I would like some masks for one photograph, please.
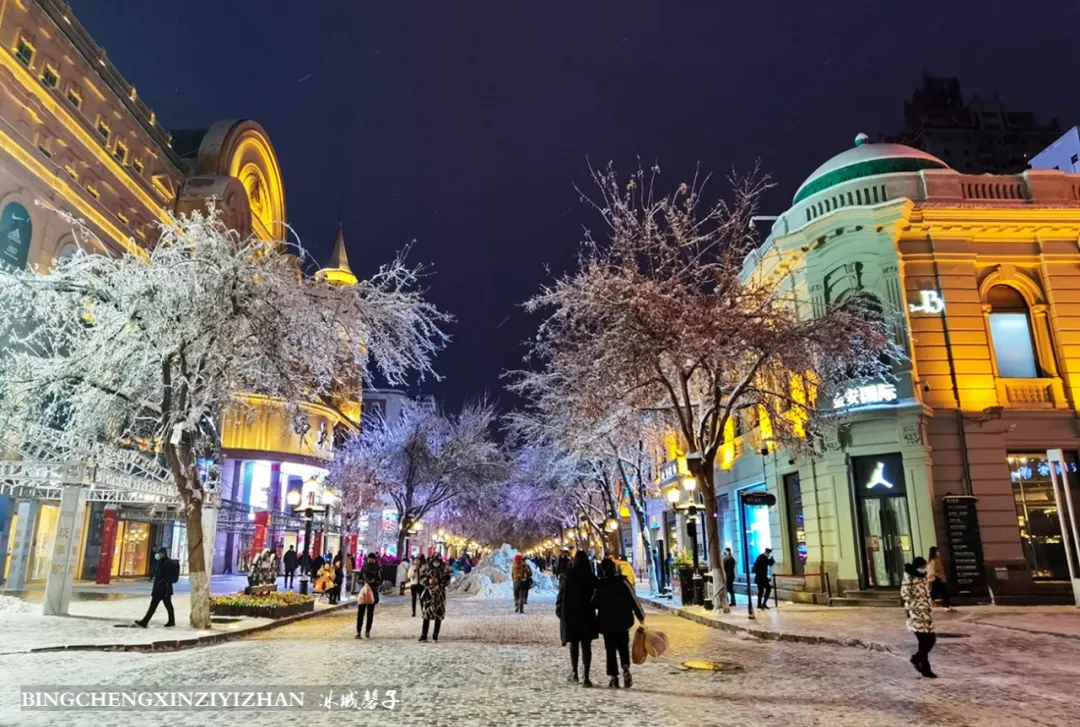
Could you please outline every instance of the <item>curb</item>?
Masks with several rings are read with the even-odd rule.
[[[148,643],[116,644],[81,644],[34,648],[20,652],[11,652],[16,654],[39,653],[50,653],[70,651],[139,652],[169,652],[224,643],[233,640],[346,609],[356,604],[353,599],[321,610],[298,614],[249,628],[235,631],[216,633],[193,638],[164,640]]]
[[[867,650],[896,654],[895,649],[887,644],[850,637],[817,636],[793,633],[787,633],[765,629],[754,628],[710,618],[704,615],[691,612],[681,607],[661,602],[639,594],[640,600],[661,611],[669,612],[702,625],[736,634],[747,634],[765,640],[779,641],[819,645],[823,644],[866,649]]]
[[[964,620],[966,623],[1024,633],[1080,641],[1080,635],[1067,633],[1029,629],[1020,627],[1006,625],[975,619]]]

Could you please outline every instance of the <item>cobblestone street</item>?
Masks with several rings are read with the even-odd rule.
[[[920,679],[903,656],[849,647],[768,642],[733,635],[666,614],[649,612],[648,624],[669,634],[672,649],[659,660],[635,667],[633,689],[608,690],[601,641],[594,644],[593,690],[566,683],[568,653],[559,644],[552,602],[533,602],[524,616],[514,615],[510,603],[453,597],[439,643],[417,643],[421,620],[410,618],[407,606],[394,597],[379,605],[371,640],[355,641],[355,611],[328,615],[223,645],[165,654],[85,653],[0,655],[0,725],[88,724],[100,727],[167,722],[163,712],[31,713],[18,710],[18,688],[23,685],[180,686],[226,689],[252,685],[369,687],[398,688],[399,712],[342,713],[334,720],[349,723],[429,725],[620,725],[654,723],[696,725],[754,724],[803,725],[1066,725],[1080,709],[1080,643],[1074,640],[960,623],[952,630],[965,638],[942,638],[933,655],[938,681]],[[248,711],[235,714],[184,713],[183,724],[291,724],[312,714]],[[724,660],[741,666],[740,671],[717,673],[679,669],[680,662],[690,659]]]

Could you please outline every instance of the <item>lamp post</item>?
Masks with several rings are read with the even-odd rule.
[[[700,572],[697,542],[697,514],[704,511],[704,504],[697,502],[697,480],[692,477],[683,477],[682,482],[682,490],[675,484],[668,487],[665,494],[668,502],[672,504],[673,509],[684,513],[686,517],[686,534],[691,543],[691,549],[693,566],[692,579],[692,600],[694,605],[704,605],[704,582]],[[688,498],[683,502],[683,490]]]
[[[311,477],[306,484],[313,486],[308,491],[307,503],[303,503],[304,499],[300,491],[293,490],[288,493],[286,500],[295,513],[302,509],[305,522],[304,548],[303,553],[309,555],[309,564],[312,557],[310,551],[314,512],[322,512],[328,509],[334,498],[333,494],[327,490],[323,495],[323,506],[319,507],[315,505],[314,499],[315,495],[313,488],[317,483],[317,478]],[[307,595],[310,572],[302,572],[300,578],[300,594]]]
[[[419,520],[411,520],[407,528],[407,533],[405,543],[405,552],[398,555],[403,558],[411,556],[411,537],[417,534],[423,529],[423,523]]]

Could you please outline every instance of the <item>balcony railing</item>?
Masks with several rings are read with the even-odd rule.
[[[1046,378],[997,378],[997,386],[999,401],[1002,406],[1012,408],[1035,409],[1050,409],[1067,407],[1062,380],[1056,377]]]

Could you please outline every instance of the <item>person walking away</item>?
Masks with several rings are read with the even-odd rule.
[[[592,641],[598,637],[596,614],[592,601],[597,585],[597,580],[588,557],[584,551],[578,550],[572,564],[562,575],[556,605],[556,614],[560,620],[560,633],[562,644],[570,644],[570,652],[572,671],[567,681],[578,682],[579,652],[584,677],[581,683],[585,687],[591,687],[590,672],[592,653]]]
[[[524,608],[527,598],[528,591],[531,586],[533,573],[531,568],[524,560],[522,556],[519,554],[515,556],[512,568],[513,591],[515,604],[515,613],[524,614]]]
[[[774,565],[774,561],[771,548],[766,548],[763,553],[758,556],[753,565],[753,569],[758,595],[758,608],[762,610],[768,610],[767,602],[771,591],[771,581],[769,575],[769,569]]]
[[[553,570],[554,575],[560,578],[566,572],[567,572],[572,564],[568,551],[563,550],[560,555]]]
[[[927,565],[927,578],[930,584],[932,602],[940,600],[945,608],[951,612],[956,611],[951,605],[951,601],[948,590],[944,564],[941,558],[938,548],[934,546],[929,549]]]
[[[295,574],[298,564],[298,557],[293,546],[290,545],[288,550],[283,557],[284,579],[284,588],[287,590],[294,584]]]
[[[592,602],[597,611],[596,619],[598,631],[602,634],[605,646],[607,671],[610,688],[619,688],[619,672],[618,667],[621,661],[624,688],[632,687],[629,633],[635,618],[644,623],[645,615],[637,599],[632,586],[613,560],[605,558],[600,565],[600,576]]]
[[[426,565],[426,558],[422,553],[417,556],[416,561],[409,567],[408,578],[410,587],[412,604],[412,617],[416,617],[417,601],[422,595],[423,591],[422,579],[425,577]]]
[[[722,563],[725,576],[726,588],[729,598],[730,604],[732,607],[736,606],[735,589],[735,585],[737,561],[733,556],[731,548],[729,547],[724,550]]]
[[[173,594],[173,586],[179,579],[179,563],[169,558],[167,548],[161,547],[155,554],[156,565],[151,595],[151,602],[148,610],[143,619],[135,621],[135,624],[145,629],[160,603],[164,604],[168,617],[165,627],[175,627],[175,616],[171,598]]]
[[[918,642],[918,651],[909,658],[913,666],[923,676],[929,678],[937,678],[930,665],[928,655],[936,643],[936,634],[933,627],[931,589],[930,583],[927,577],[927,560],[917,556],[910,564],[905,565],[905,574],[901,584],[900,593],[906,612],[907,629],[914,633]]]
[[[373,553],[368,553],[360,573],[362,584],[361,589],[365,585],[369,587],[373,594],[373,602],[369,604],[359,603],[357,615],[356,639],[362,638],[362,634],[370,639],[374,610],[379,601],[379,589],[382,579],[382,571],[377,555]],[[366,626],[364,623],[366,613]]]
[[[424,589],[421,600],[423,614],[422,631],[419,641],[424,642],[428,641],[428,631],[430,622],[434,620],[434,630],[431,639],[437,643],[442,621],[445,617],[446,597],[446,587],[451,579],[449,567],[445,564],[438,552],[431,556],[424,571],[423,580]]]
[[[410,565],[410,561],[406,556],[399,561],[396,571],[396,580],[400,588],[400,595],[404,596],[406,587],[408,584],[408,574]]]

